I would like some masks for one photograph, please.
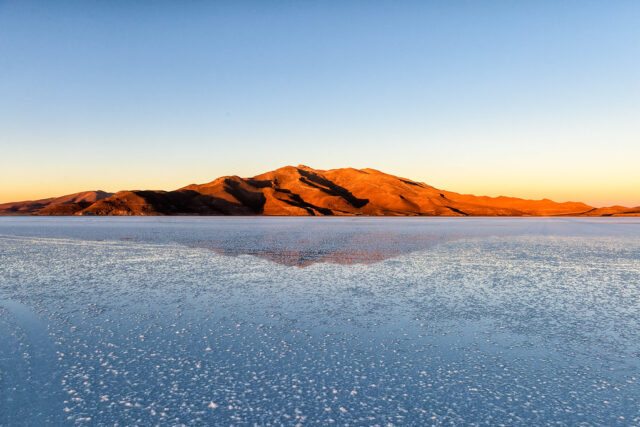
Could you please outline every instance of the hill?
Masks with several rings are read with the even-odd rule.
[[[98,201],[114,194],[98,190],[99,191],[87,191],[58,197],[29,201],[15,202],[0,204],[0,215],[27,215],[31,214],[50,215],[71,215],[77,213]]]
[[[597,208],[578,202],[557,203],[547,199],[529,200],[510,197],[493,197],[466,195],[438,189],[427,184],[369,169],[347,169],[317,170],[301,165],[296,167],[288,166],[249,178],[234,176],[221,177],[205,184],[192,184],[174,191],[137,190],[120,192],[113,194],[98,191],[82,193],[51,199],[0,205],[0,214],[75,215],[328,215],[416,216],[603,216],[640,215],[640,208],[627,208],[623,207]]]

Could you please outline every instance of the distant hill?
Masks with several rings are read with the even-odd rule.
[[[640,216],[640,207],[632,208],[621,207],[597,208],[578,202],[557,203],[550,200],[528,200],[510,197],[492,197],[467,195],[441,190],[423,183],[391,175],[372,169],[348,169],[316,170],[303,165],[295,167],[288,166],[250,178],[234,176],[221,177],[205,184],[193,184],[174,191],[123,191],[113,194],[100,191],[92,191],[43,200],[0,204],[0,214],[5,215],[270,215],[288,215],[297,216],[322,215],[421,216]]]
[[[99,191],[89,191],[72,194],[55,198],[51,198],[29,201],[15,202],[0,204],[0,215],[26,215],[30,214],[49,215],[73,215],[102,199],[112,196],[114,194],[97,190]]]

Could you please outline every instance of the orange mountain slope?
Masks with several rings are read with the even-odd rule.
[[[114,194],[98,190],[99,191],[89,191],[71,194],[65,196],[29,201],[16,202],[0,204],[0,214],[5,215],[16,215],[39,214],[44,215],[48,214],[63,215],[71,215],[76,213],[89,206],[97,201],[113,195]]]
[[[627,208],[623,207],[597,208],[578,202],[557,203],[550,200],[528,200],[510,197],[492,197],[465,195],[438,189],[423,183],[391,175],[372,169],[347,169],[317,170],[304,166],[287,166],[279,169],[249,178],[226,176],[205,184],[192,184],[174,191],[123,191],[113,194],[98,192],[81,193],[60,198],[0,205],[0,214],[78,215],[330,215],[419,216],[601,216],[640,215],[640,208]],[[93,199],[80,199],[78,195],[94,193]]]

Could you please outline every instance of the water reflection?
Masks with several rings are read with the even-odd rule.
[[[3,235],[106,241],[118,241],[124,243],[178,244],[190,247],[207,248],[223,255],[231,256],[250,255],[288,266],[306,267],[315,263],[354,264],[370,264],[414,252],[424,250],[448,241],[463,239],[477,239],[486,237],[533,236],[628,237],[635,232],[640,220],[605,218],[426,218],[276,217],[138,217],[128,218],[110,217],[46,218],[7,217],[2,219],[5,226]]]
[[[352,264],[372,264],[394,257],[429,248],[444,242],[453,240],[461,237],[461,235],[448,235],[431,233],[413,234],[402,234],[380,233],[370,229],[370,232],[357,234],[339,232],[320,234],[310,234],[304,239],[276,234],[266,234],[259,238],[243,239],[201,241],[194,245],[188,246],[210,249],[221,255],[230,256],[251,255],[287,266],[306,267],[315,263]]]

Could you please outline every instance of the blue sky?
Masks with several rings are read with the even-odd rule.
[[[640,3],[636,1],[467,1],[380,2],[374,1],[219,2],[117,1],[38,2],[0,1],[0,202],[63,194],[90,189],[171,189],[229,174],[248,176],[289,164],[306,164],[315,168],[371,167],[458,192],[584,201],[598,205],[615,204],[640,205]]]

